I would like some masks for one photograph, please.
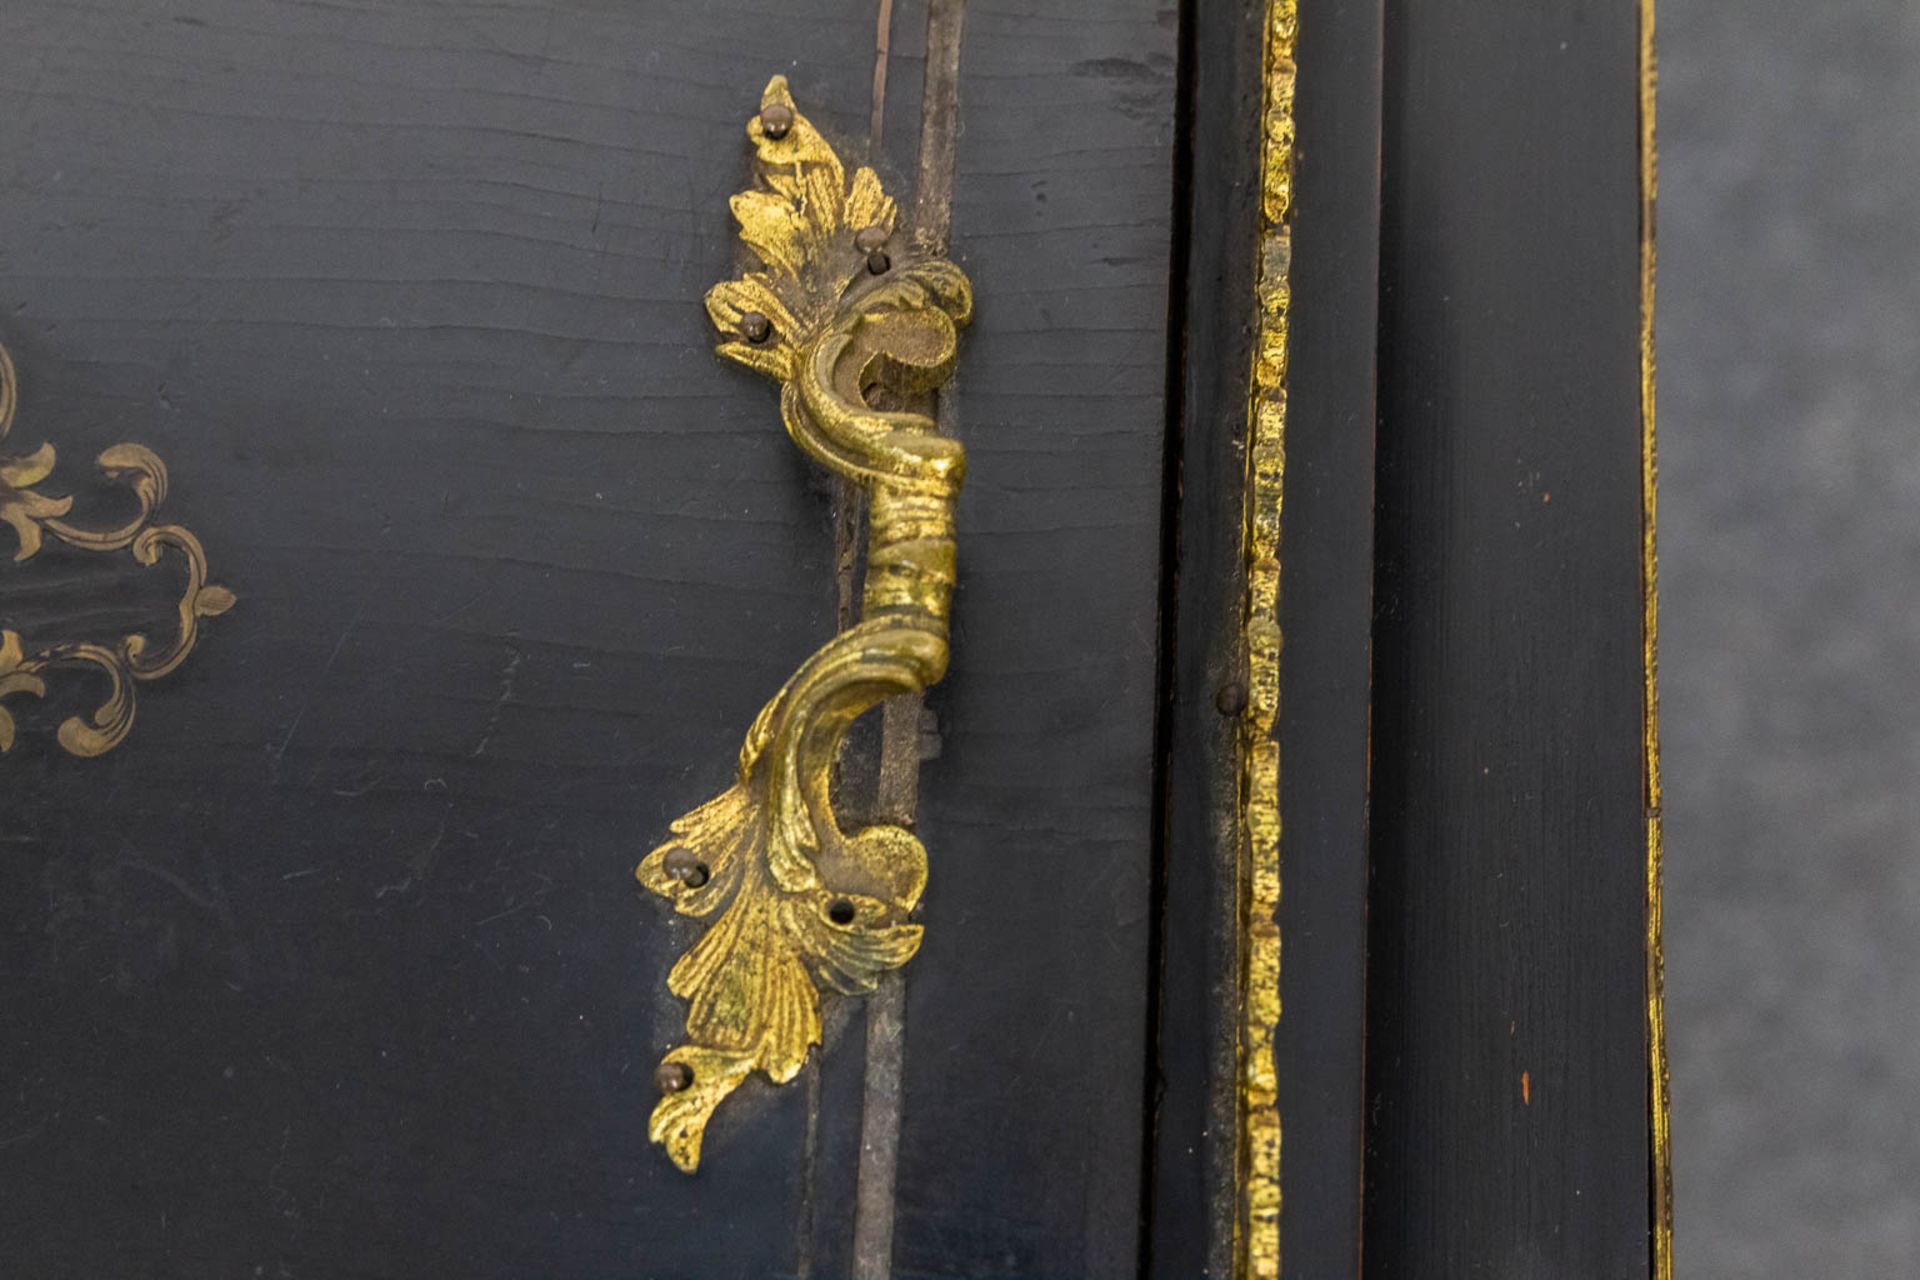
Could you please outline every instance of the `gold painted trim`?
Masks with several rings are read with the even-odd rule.
[[[1643,748],[1647,854],[1646,877],[1646,971],[1650,1125],[1652,1270],[1655,1280],[1671,1280],[1673,1273],[1673,1202],[1671,1172],[1670,1081],[1664,1002],[1663,898],[1664,849],[1659,732],[1658,658],[1656,361],[1655,332],[1657,158],[1656,131],[1657,74],[1655,0],[1639,0],[1640,327],[1643,622]]]
[[[778,1084],[794,1079],[821,1038],[821,988],[862,995],[917,952],[923,928],[912,918],[927,880],[926,849],[905,826],[884,822],[845,832],[833,810],[833,771],[852,721],[889,698],[923,690],[945,673],[956,556],[955,504],[964,473],[963,446],[938,432],[930,395],[950,378],[972,306],[970,283],[954,263],[894,236],[897,208],[870,167],[848,173],[834,150],[795,107],[784,76],[773,77],[748,128],[759,182],[731,199],[742,241],[761,265],[709,291],[706,308],[721,337],[718,352],[777,381],[785,429],[804,453],[867,492],[869,506],[862,616],[813,655],[763,709],[746,737],[733,787],[671,824],[672,835],[641,862],[636,877],[681,914],[712,922],[669,973],[669,990],[688,1001],[687,1042],[669,1051],[654,1076],[664,1095],[651,1116],[650,1135],[685,1172],[697,1169],[705,1128],[716,1107],[756,1070]]]
[[[108,696],[89,717],[70,716],[59,727],[56,740],[72,755],[95,758],[117,747],[132,730],[136,707],[135,684],[159,680],[180,667],[197,643],[201,619],[225,613],[236,601],[230,589],[209,582],[206,555],[196,536],[183,526],[153,523],[167,494],[168,476],[163,461],[143,446],[121,443],[100,453],[96,463],[108,478],[132,490],[137,513],[117,526],[95,527],[68,522],[74,499],[38,492],[57,464],[54,446],[44,443],[31,454],[0,458],[0,522],[11,527],[17,541],[14,564],[33,559],[49,539],[86,552],[109,553],[125,550],[142,566],[155,566],[170,549],[186,560],[187,584],[176,606],[173,637],[157,646],[140,633],[124,635],[116,643],[71,637],[28,651],[17,631],[0,629],[0,753],[13,750],[18,726],[3,701],[18,694],[45,697],[50,670],[90,666],[109,680]],[[17,373],[9,352],[0,346],[0,442],[11,432],[17,407]]]
[[[1273,734],[1279,713],[1281,638],[1279,625],[1280,545],[1290,301],[1290,230],[1294,125],[1296,0],[1269,0],[1264,20],[1259,223],[1254,287],[1256,307],[1246,453],[1243,541],[1246,586],[1241,629],[1250,691],[1239,733],[1239,818],[1244,846],[1239,875],[1240,973],[1238,1188],[1235,1230],[1235,1274],[1253,1280],[1271,1280],[1280,1274],[1281,1131],[1274,1038],[1280,1014],[1281,939],[1276,916],[1281,894],[1279,785],[1279,746]]]

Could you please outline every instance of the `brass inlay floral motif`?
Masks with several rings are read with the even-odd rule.
[[[97,757],[121,744],[134,724],[136,684],[160,679],[180,667],[196,644],[201,619],[225,613],[236,600],[231,590],[208,582],[206,556],[197,538],[183,526],[154,523],[169,487],[165,465],[152,451],[135,444],[116,444],[98,455],[97,464],[110,479],[132,490],[137,512],[118,526],[95,527],[67,521],[75,500],[38,491],[57,465],[54,446],[44,443],[29,455],[0,457],[0,522],[10,526],[18,542],[12,561],[25,563],[41,551],[47,537],[83,551],[104,553],[126,550],[141,566],[155,566],[170,549],[185,561],[188,582],[177,604],[172,635],[157,644],[137,632],[112,641],[68,638],[28,651],[16,630],[0,630],[0,752],[12,751],[17,725],[4,700],[21,694],[44,697],[49,672],[60,667],[92,667],[109,679],[108,696],[90,716],[68,717],[57,730],[58,741],[70,754]],[[17,405],[16,371],[9,354],[0,346],[0,443],[11,431]]]
[[[670,972],[669,988],[690,1002],[686,1042],[667,1053],[656,1076],[664,1092],[649,1129],[683,1171],[696,1169],[706,1126],[717,1105],[757,1069],[777,1083],[792,1080],[821,1036],[820,990],[859,995],[917,952],[923,930],[911,919],[927,879],[926,849],[912,832],[891,824],[843,831],[830,799],[833,765],[852,721],[889,697],[926,688],[945,673],[956,554],[954,508],[965,466],[962,445],[938,434],[927,397],[953,373],[959,329],[971,315],[971,285],[953,262],[917,254],[894,235],[898,210],[870,168],[847,172],[833,149],[795,108],[784,77],[775,76],[748,126],[759,183],[731,198],[742,240],[761,266],[710,290],[706,308],[722,337],[718,352],[777,381],[784,427],[802,451],[864,488],[870,503],[862,618],[814,654],[762,710],[748,733],[733,787],[670,825],[672,836],[639,864],[638,880],[685,915],[713,922]]]

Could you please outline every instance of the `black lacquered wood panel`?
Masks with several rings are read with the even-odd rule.
[[[1381,13],[1376,3],[1304,5],[1298,35],[1290,364],[1281,568],[1281,929],[1283,1014],[1274,1038],[1283,1136],[1281,1254],[1286,1276],[1357,1274],[1360,1242],[1369,648],[1371,618]],[[1178,514],[1171,544],[1168,741],[1151,1274],[1226,1274],[1231,1262],[1235,1108],[1239,1100],[1233,1047],[1241,1021],[1235,971],[1237,817],[1234,691],[1245,677],[1241,647],[1245,460],[1265,5],[1199,8],[1191,16],[1188,93],[1192,146],[1183,163],[1190,221],[1176,363],[1181,400],[1169,494]]]
[[[179,672],[143,690],[132,737],[98,761],[61,753],[51,732],[99,692],[84,674],[55,681],[0,764],[0,1254],[22,1276],[1181,1276],[1230,1274],[1236,1187],[1236,681],[1242,680],[1243,499],[1264,0],[819,0],[715,6],[670,0],[108,0],[0,5],[0,330],[24,385],[8,457],[54,442],[62,491],[111,504],[90,459],[122,439],[152,446],[173,472],[166,513],[195,530],[237,601]],[[1282,1271],[1291,1276],[1638,1275],[1646,1267],[1634,14],[1577,0],[1532,5],[1301,0],[1281,607]],[[693,1179],[647,1142],[653,1065],[686,1016],[664,978],[696,933],[634,887],[631,868],[675,816],[725,786],[752,714],[836,625],[835,494],[785,437],[767,384],[713,357],[701,295],[737,266],[728,199],[748,173],[741,123],[775,70],[849,159],[872,157],[906,208],[924,174],[922,100],[942,79],[928,22],[959,31],[950,238],[979,303],[941,419],[968,447],[951,673],[929,696],[917,827],[932,856],[924,948],[906,970],[896,1182],[874,1190],[861,1146],[875,1119],[865,1004],[830,1001],[824,1054],[789,1088],[750,1085],[719,1111]],[[0,571],[0,624],[36,643],[81,623],[114,635],[167,606],[174,577],[54,547]],[[854,1203],[882,1204],[891,1247],[862,1257]],[[880,734],[861,731],[840,783],[868,787]]]
[[[1282,1130],[1281,1275],[1306,1280],[1357,1275],[1360,1268],[1368,859],[1377,302],[1379,290],[1382,7],[1378,0],[1305,0],[1299,23],[1286,472],[1282,512],[1280,620],[1282,635],[1280,746],[1282,1013],[1275,1040]]]
[[[1635,5],[1445,1],[1388,4],[1381,307],[1377,620],[1374,664],[1372,948],[1370,958],[1366,1263],[1370,1275],[1643,1277],[1649,1270],[1642,772],[1637,80]]]
[[[62,681],[7,758],[0,870],[0,1185],[6,1270],[18,1276],[778,1275],[792,1270],[804,1108],[792,1091],[743,1099],[715,1123],[708,1166],[688,1180],[647,1141],[652,1066],[685,1015],[663,978],[692,935],[634,889],[631,869],[673,816],[723,785],[753,712],[834,624],[826,501],[781,430],[765,384],[712,358],[700,296],[735,260],[726,199],[747,172],[741,128],[770,69],[788,69],[807,108],[837,132],[861,137],[867,116],[873,16],[869,4],[333,3],[21,3],[0,6],[0,326],[25,386],[12,447],[56,442],[65,476],[120,439],[150,444],[172,468],[168,512],[193,528],[239,602],[178,673],[144,691],[132,737],[99,761],[64,756],[45,732],[96,689]],[[10,619],[14,591],[68,565],[52,551],[3,578]]]
[[[830,492],[784,436],[768,387],[712,357],[701,297],[737,254],[727,200],[747,173],[741,123],[773,70],[852,158],[872,135],[877,2],[737,7],[563,3],[119,3],[84,11],[27,2],[0,14],[0,329],[27,387],[14,446],[54,439],[71,473],[118,439],[151,444],[174,473],[168,512],[194,527],[238,602],[181,672],[145,693],[133,736],[97,762],[60,754],[48,732],[89,690],[65,685],[24,719],[9,771],[0,919],[7,969],[0,1236],[23,1275],[846,1275],[864,1100],[860,1005],[835,1005],[817,1087],[748,1088],[717,1115],[697,1177],[678,1174],[646,1139],[653,1064],[685,1016],[664,977],[694,934],[633,888],[631,867],[677,813],[723,787],[753,712],[836,623]],[[950,411],[972,454],[953,671],[933,703],[939,756],[920,792],[933,869],[926,948],[910,967],[895,1274],[1120,1274],[1138,1258],[1145,1052],[1175,22],[1143,0],[1089,0],[1072,8],[966,5],[954,244],[981,297]],[[899,3],[878,156],[892,191],[913,198],[928,6]],[[0,582],[6,626],[55,630],[79,616],[68,578],[95,567],[52,551]],[[121,574],[135,612],[149,582]]]
[[[969,454],[952,672],[929,700],[941,726],[942,755],[924,774],[920,829],[937,859],[925,949],[907,978],[907,1056],[895,1276],[1123,1276],[1137,1267],[1146,1049],[1157,606],[1176,33],[1170,15],[1150,0],[967,4],[961,53],[952,239],[982,299],[951,406]]]

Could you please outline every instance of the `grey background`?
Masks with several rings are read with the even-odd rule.
[[[1680,1275],[1687,1277],[1881,1278],[1920,1275],[1920,765],[1920,313],[1920,5],[1910,0],[1673,0],[1660,6],[1660,274],[1662,654],[1668,849],[1668,979]]]

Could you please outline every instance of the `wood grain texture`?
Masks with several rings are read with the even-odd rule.
[[[1363,2],[1302,5],[1298,41],[1286,466],[1282,513],[1280,615],[1285,644],[1280,673],[1281,1016],[1275,1035],[1282,1145],[1281,1265],[1287,1277],[1359,1274],[1366,920],[1368,716],[1371,615],[1381,10]],[[1198,11],[1189,54],[1192,132],[1183,337],[1177,349],[1181,396],[1172,642],[1153,1189],[1150,1275],[1227,1274],[1231,1264],[1236,1092],[1235,864],[1238,854],[1234,704],[1247,676],[1242,642],[1244,484],[1261,98],[1263,2]]]
[[[1126,1275],[1137,1267],[1152,839],[1153,720],[1176,20],[1173,8],[1143,0],[968,0],[960,65],[952,244],[980,299],[952,398],[956,432],[969,448],[952,671],[928,699],[940,725],[942,754],[922,775],[919,830],[937,860],[925,910],[927,939],[907,981],[907,1050],[894,1257],[895,1277]]]
[[[1642,812],[1637,47],[1634,5],[1449,1],[1387,5],[1375,659],[1372,943],[1370,956],[1366,1271],[1374,1275],[1634,1277],[1649,1274],[1649,1184],[1644,932],[1645,816]]]
[[[833,624],[826,512],[760,384],[710,357],[700,299],[735,253],[725,202],[744,168],[740,125],[768,71],[787,69],[815,115],[850,133],[865,122],[870,14],[865,4],[347,3],[113,0],[83,7],[23,0],[0,11],[0,332],[24,368],[23,431],[54,439],[75,464],[120,438],[151,444],[174,469],[173,508],[199,531],[242,603],[190,664],[144,699],[133,737],[111,758],[78,763],[29,735],[4,763],[10,802],[0,869],[0,949],[9,978],[0,1061],[0,1236],[19,1275],[300,1276],[779,1274],[790,1270],[800,1097],[767,1093],[716,1135],[714,1168],[689,1182],[646,1143],[650,1064],[681,1017],[661,980],[687,935],[633,892],[630,868],[671,815],[722,785],[752,712]]]
[[[133,737],[112,758],[76,763],[27,733],[12,757],[0,884],[0,956],[12,977],[0,1055],[0,1235],[22,1275],[835,1275],[859,1122],[859,1017],[831,1016],[811,1158],[805,1088],[759,1091],[716,1121],[702,1173],[686,1180],[645,1141],[650,1065],[683,1017],[662,979],[689,934],[631,888],[631,866],[673,815],[723,785],[752,712],[835,623],[829,494],[785,438],[764,387],[711,357],[699,299],[735,254],[726,202],[746,165],[740,123],[769,71],[785,71],[810,115],[843,140],[867,132],[875,46],[871,3],[620,4],[605,0],[201,0],[16,3],[0,14],[0,332],[23,366],[22,439],[53,438],[74,465],[121,438],[151,444],[174,470],[173,497],[242,601],[187,667],[145,699]],[[956,405],[971,455],[955,665],[934,705],[944,754],[923,785],[921,828],[936,862],[910,1001],[896,1275],[1120,1274],[1137,1253],[1169,175],[1173,12],[1135,0],[969,5],[954,239],[982,294]],[[882,167],[897,188],[918,133],[916,36],[894,48]],[[62,566],[0,584],[0,617],[50,628],[78,617]]]
[[[783,436],[764,386],[711,357],[699,298],[734,262],[726,200],[746,167],[740,120],[772,70],[839,141],[868,135],[877,47],[874,0],[176,0],[12,0],[0,9],[0,321],[25,385],[13,447],[53,440],[76,481],[107,443],[147,443],[174,472],[168,510],[192,526],[240,600],[107,759],[76,762],[40,732],[87,703],[84,678],[24,717],[0,833],[0,1239],[23,1276],[846,1275],[862,1100],[860,1006],[829,1011],[826,1056],[811,1086],[751,1092],[716,1122],[700,1177],[683,1179],[645,1141],[650,1065],[684,1016],[662,981],[690,934],[631,887],[631,866],[675,814],[722,787],[752,712],[837,621],[830,492]],[[1284,570],[1282,1108],[1288,1274],[1348,1274],[1355,1265],[1359,840],[1366,829],[1364,607],[1375,585],[1365,1265],[1374,1274],[1637,1276],[1646,1266],[1646,1089],[1642,1018],[1634,15],[1581,1],[1387,6],[1377,460],[1365,429],[1372,333],[1369,113],[1376,109],[1380,6],[1331,0],[1303,11],[1294,368]],[[970,453],[952,670],[933,696],[918,827],[934,856],[925,948],[909,973],[893,1271],[896,1277],[1131,1275],[1148,1210],[1152,1274],[1195,1275],[1219,1252],[1219,1064],[1231,1058],[1227,731],[1215,694],[1233,678],[1236,433],[1242,426],[1256,2],[1188,7],[1188,106],[1177,107],[1180,14],[1153,0],[967,0],[951,237],[981,297],[948,410]],[[0,626],[121,628],[169,584],[53,552],[0,579]],[[895,2],[879,163],[896,193],[916,168],[926,3]],[[1192,204],[1175,221],[1175,142],[1184,123]],[[1378,463],[1372,578],[1361,496]]]
[[[1174,565],[1174,582],[1163,584],[1164,778],[1159,880],[1156,1025],[1149,1102],[1153,1113],[1146,1272],[1157,1280],[1231,1274],[1234,1241],[1238,1090],[1238,751],[1233,688],[1245,689],[1246,664],[1240,643],[1244,610],[1245,448],[1254,305],[1265,0],[1240,0],[1189,15],[1183,51],[1182,251],[1176,262],[1179,328],[1171,352],[1177,429],[1163,482],[1176,519],[1162,554]]]
[[[1358,1275],[1361,1267],[1369,808],[1378,304],[1380,293],[1380,154],[1383,12],[1380,0],[1302,0],[1299,31],[1286,460],[1281,542],[1281,862],[1282,1016],[1275,1039],[1283,1136],[1281,1246],[1282,1276],[1304,1280]]]

